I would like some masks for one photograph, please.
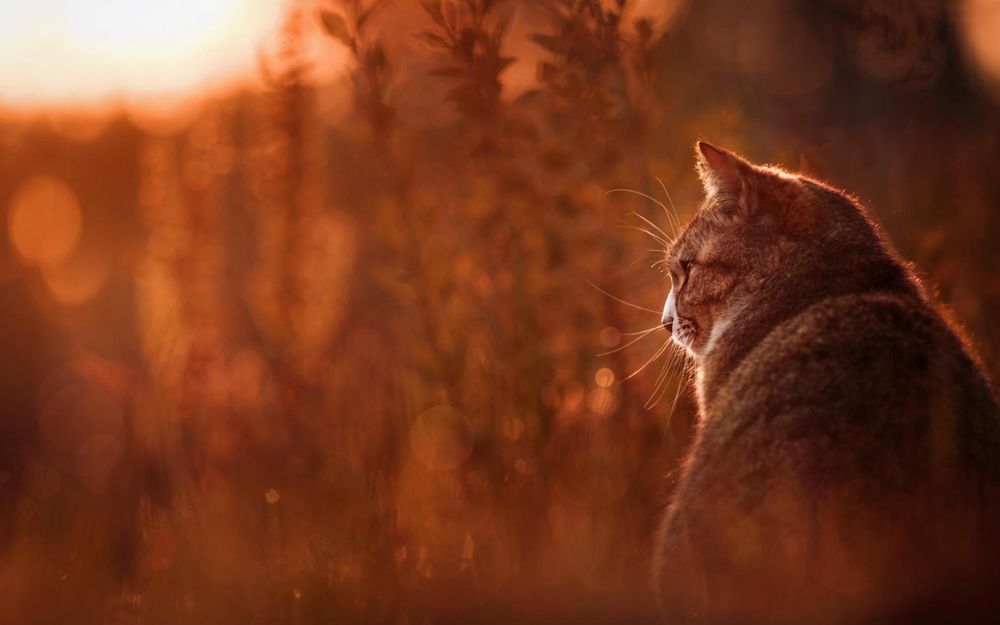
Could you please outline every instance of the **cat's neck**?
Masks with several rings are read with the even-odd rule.
[[[893,259],[885,259],[880,264],[863,267],[852,278],[841,271],[832,271],[819,275],[796,275],[792,272],[774,280],[759,291],[754,299],[739,306],[719,324],[721,327],[710,336],[709,348],[696,367],[696,390],[699,412],[702,418],[710,418],[709,408],[713,399],[726,383],[730,375],[761,341],[784,322],[796,316],[812,306],[827,299],[848,295],[877,292],[891,293],[923,299],[922,287],[903,265]]]

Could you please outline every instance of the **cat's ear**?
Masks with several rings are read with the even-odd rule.
[[[705,190],[706,196],[711,197],[721,196],[735,203],[739,211],[745,215],[749,215],[749,205],[747,177],[752,170],[752,165],[730,151],[715,146],[704,141],[697,141],[696,148],[697,168]]]

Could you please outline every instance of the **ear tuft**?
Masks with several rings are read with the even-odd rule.
[[[696,151],[698,171],[708,196],[713,196],[721,192],[738,196],[743,186],[744,168],[748,164],[730,151],[717,147],[705,141],[698,141],[696,145]]]

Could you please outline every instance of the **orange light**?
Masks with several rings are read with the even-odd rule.
[[[0,2],[0,57],[18,62],[0,64],[0,84],[4,85],[2,100],[15,105],[72,105],[129,95],[159,96],[183,94],[251,73],[256,66],[256,54],[262,36],[280,24],[281,0],[172,0],[168,2],[147,2],[132,0],[36,0],[32,2]]]
[[[93,253],[80,258],[74,258],[67,262],[54,266],[47,266],[43,268],[43,278],[53,298],[62,305],[70,307],[82,305],[91,299],[99,292],[106,282],[109,274],[109,263],[106,257]]]
[[[55,177],[40,175],[31,178],[22,184],[15,193],[10,205],[8,215],[8,231],[13,246],[24,260],[52,266],[66,259],[74,250],[79,239],[81,227],[81,210],[75,194],[65,182]]]
[[[1000,28],[1000,4],[987,0],[965,0],[960,6],[958,13],[960,30],[969,54],[988,83],[1000,91],[1000,40],[997,36]]]

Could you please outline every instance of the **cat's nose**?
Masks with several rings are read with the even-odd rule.
[[[661,316],[661,322],[663,326],[668,332],[672,333],[672,327],[675,315],[675,296],[672,288],[664,304]]]
[[[673,318],[670,316],[664,315],[661,319],[662,324],[668,333],[672,333]]]

